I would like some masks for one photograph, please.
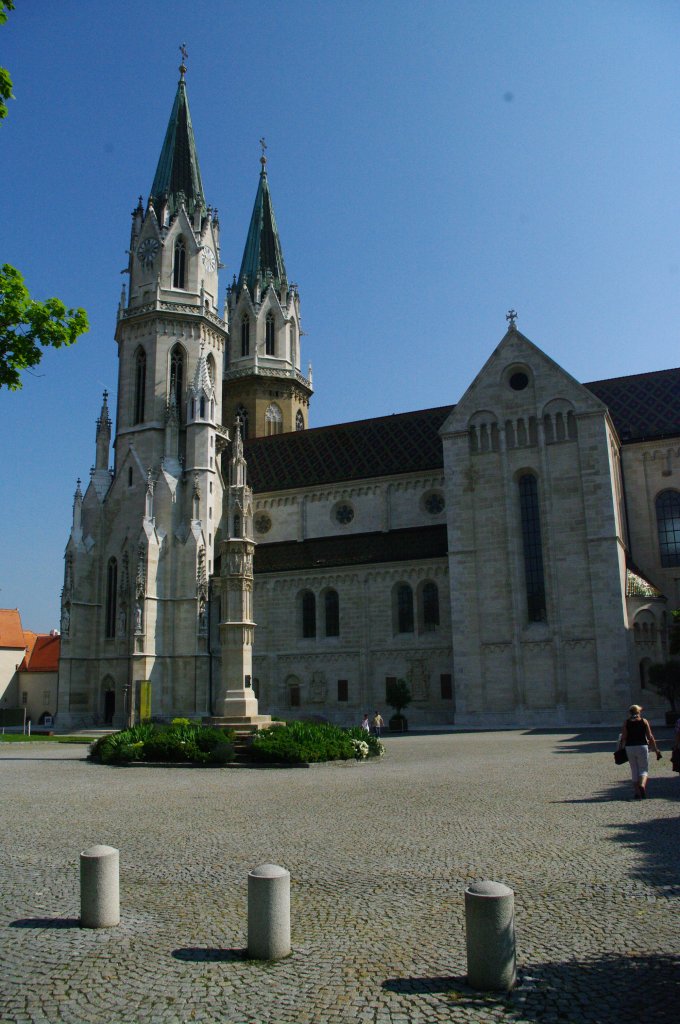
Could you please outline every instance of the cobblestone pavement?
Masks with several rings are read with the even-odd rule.
[[[294,769],[107,768],[86,763],[84,746],[0,744],[0,1020],[5,1024],[263,1024],[515,1022],[620,1024],[621,1019],[676,1023],[680,1001],[679,777],[671,774],[669,755],[652,769],[649,800],[631,801],[627,766],[614,766],[612,733],[521,732],[388,737],[385,760]],[[520,983],[510,995],[477,994],[465,985],[464,887],[480,877],[502,881],[514,888]],[[265,861],[291,870],[293,955],[273,965],[246,960],[247,871]],[[98,842],[120,848],[122,924],[108,931],[79,929],[78,852]]]

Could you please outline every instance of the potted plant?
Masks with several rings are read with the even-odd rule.
[[[671,709],[665,716],[666,725],[674,725],[679,716],[678,709],[676,705],[680,700],[680,661],[672,660],[662,663],[655,663],[649,666],[648,685],[653,691],[664,698],[669,702]]]
[[[395,709],[395,713],[389,720],[389,727],[391,731],[400,732],[406,732],[408,728],[408,723],[405,717],[401,712],[411,703],[411,693],[406,683],[402,678],[388,683],[386,693],[386,703]]]

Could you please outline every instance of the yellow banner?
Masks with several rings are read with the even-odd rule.
[[[139,719],[142,722],[149,721],[151,717],[151,680],[139,680],[139,695],[138,699]]]

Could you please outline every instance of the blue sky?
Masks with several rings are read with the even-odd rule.
[[[55,295],[88,311],[92,330],[71,349],[48,354],[20,392],[0,391],[1,491],[0,606],[20,608],[25,628],[43,632],[56,626],[75,480],[88,481],[102,390],[117,391],[117,356],[113,337],[132,210],[140,193],[148,196],[177,85],[180,42],[188,47],[188,93],[207,201],[220,210],[224,291],[240,262],[259,174],[259,136],[267,137],[269,179],[289,277],[300,287],[304,331],[303,363],[313,363],[315,393],[309,417],[313,426],[456,402],[504,333],[506,310],[519,310],[518,327],[578,379],[585,381],[680,365],[680,5],[673,1],[595,2],[340,0],[252,3],[217,0],[128,2],[21,0],[0,33],[0,63],[12,71],[16,99],[0,129],[0,260],[18,266],[37,299]]]

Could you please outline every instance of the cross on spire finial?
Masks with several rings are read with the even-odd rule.
[[[187,69],[186,66],[186,61],[188,56],[188,52],[185,43],[181,43],[179,47],[182,59],[181,64],[179,70],[183,79]]]
[[[513,309],[510,309],[506,315],[506,319],[509,323],[509,329],[515,329],[516,325],[517,312]]]
[[[259,141],[262,151],[260,161],[262,165],[263,170],[264,170],[267,160],[265,153],[267,146],[264,136],[259,139]]]

